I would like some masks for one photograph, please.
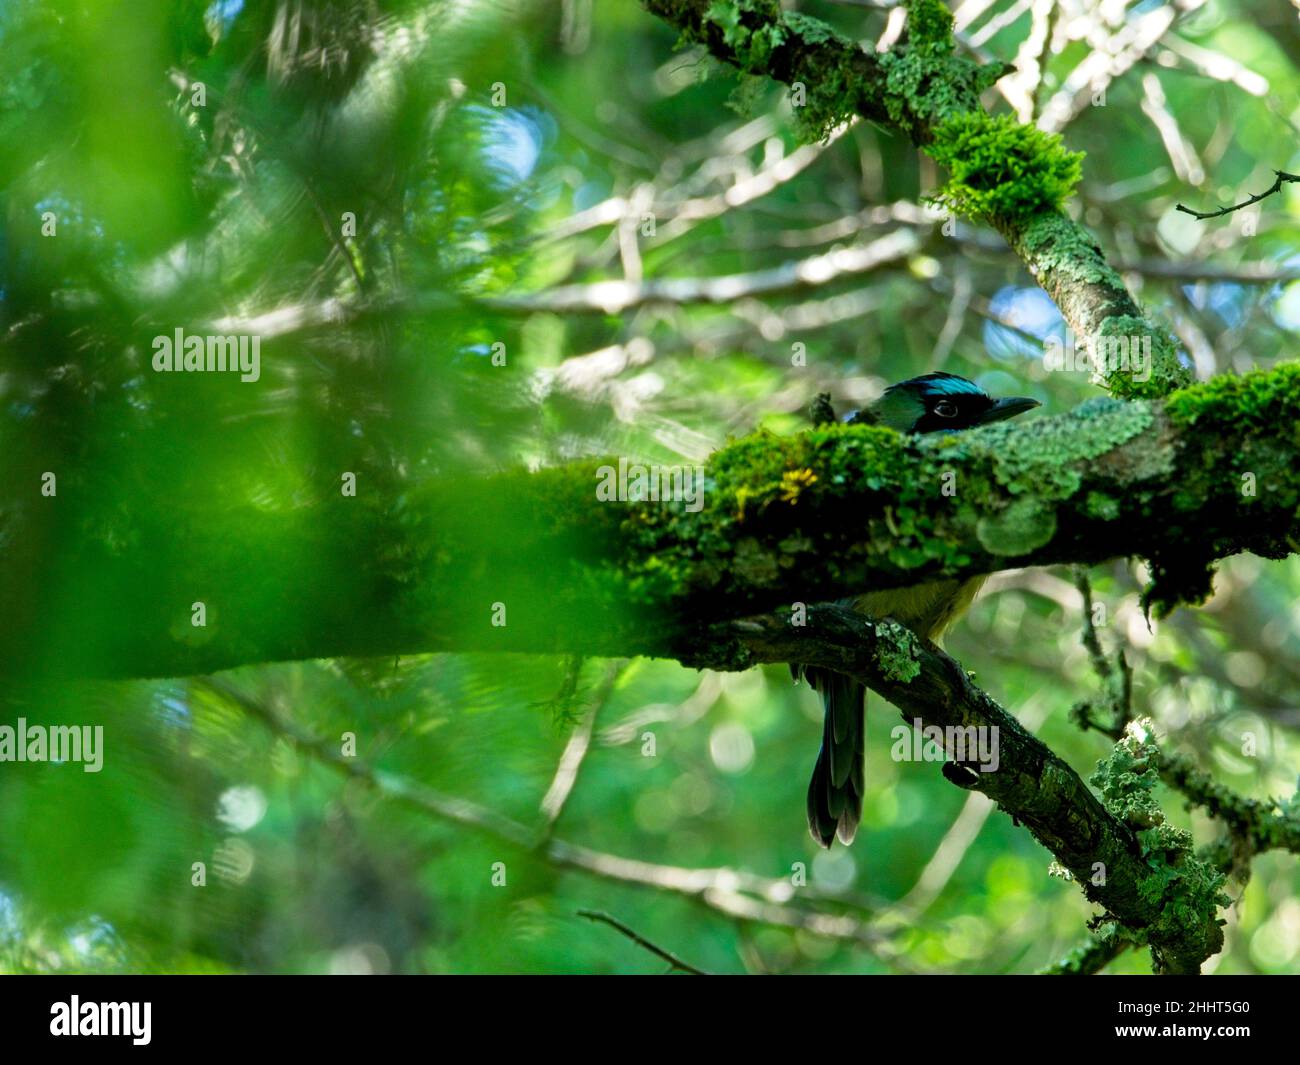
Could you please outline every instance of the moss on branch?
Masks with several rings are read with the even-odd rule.
[[[1024,565],[1098,561],[1137,554],[1152,561],[1151,601],[1161,610],[1205,595],[1214,560],[1246,549],[1274,558],[1299,543],[1300,471],[1294,464],[1300,420],[1300,365],[1189,387],[1164,404],[1097,398],[1064,415],[1000,424],[951,436],[915,438],[872,426],[823,425],[788,437],[759,432],[721,448],[701,472],[702,495],[695,501],[602,501],[596,490],[615,458],[583,461],[557,468],[433,482],[410,490],[398,504],[335,502],[292,516],[240,510],[121,517],[111,538],[91,519],[69,519],[69,538],[48,564],[68,579],[41,585],[40,561],[0,559],[0,574],[15,588],[45,586],[49,604],[73,596],[87,608],[69,613],[17,601],[14,608],[34,622],[0,635],[0,671],[20,662],[58,672],[131,675],[186,674],[264,660],[458,649],[673,654],[699,625],[788,605]],[[213,618],[200,641],[178,639],[195,600],[205,600]],[[353,559],[331,585],[318,582],[313,559]],[[497,601],[507,608],[506,624],[488,623]],[[19,640],[19,632],[40,633],[39,646]]]
[[[942,437],[911,439],[877,427],[825,425],[788,438],[761,432],[728,445],[710,461],[707,506],[696,516],[670,507],[636,515],[624,530],[633,538],[629,563],[646,556],[661,584],[639,586],[650,594],[684,602],[705,593],[763,608],[800,582],[810,599],[866,588],[904,585],[938,575],[953,576],[1069,557],[1085,561],[1138,553],[1152,559],[1157,580],[1149,599],[1161,612],[1209,593],[1204,576],[1222,552],[1293,535],[1300,492],[1300,473],[1294,466],[1296,420],[1300,413],[1300,366],[1290,365],[1244,377],[1235,385],[1212,383],[1181,391],[1169,405],[1098,398],[1065,415]],[[1256,494],[1242,494],[1247,466],[1256,473]],[[1178,432],[1194,424],[1210,432]]]
[[[1191,853],[1187,836],[1168,825],[1150,793],[1157,756],[1146,734],[1130,734],[1101,764],[1093,779],[1102,794],[1100,800],[1071,768],[971,681],[961,666],[932,644],[914,638],[910,654],[916,670],[900,676],[891,670],[888,650],[897,632],[838,605],[808,607],[803,626],[793,626],[782,615],[765,615],[716,626],[701,635],[686,657],[693,665],[742,667],[768,661],[797,661],[852,674],[899,709],[905,721],[920,719],[926,727],[988,730],[997,737],[1000,761],[996,770],[965,775],[960,786],[982,792],[1021,824],[1055,857],[1054,867],[1103,910],[1096,920],[1109,928],[1096,944],[1055,971],[1092,972],[1126,944],[1148,944],[1159,972],[1193,973],[1223,945],[1217,907],[1225,903],[1218,871]]]
[[[795,120],[803,139],[820,140],[855,115],[901,131],[951,173],[933,198],[948,208],[995,227],[1054,301],[1081,342],[1106,345],[1131,338],[1151,345],[1152,372],[1139,374],[1103,365],[1094,379],[1119,398],[1158,398],[1190,383],[1191,375],[1168,332],[1145,316],[1088,232],[1062,212],[1080,178],[1082,155],[1067,150],[1058,138],[1005,115],[991,116],[983,108],[980,95],[1013,68],[999,63],[982,64],[955,52],[950,13],[942,0],[907,0],[909,39],[886,52],[876,53],[808,15],[782,11],[776,0],[641,0],[645,8],[679,29],[684,40],[703,45],[712,55],[751,76],[766,76],[794,87]]]
[[[1002,219],[1019,222],[1046,210],[1059,209],[1072,194],[1080,179],[1083,153],[1066,151],[1059,135],[1045,133],[1008,115],[991,116],[980,111],[958,113],[938,124],[927,153],[950,172],[949,180],[932,199],[955,213],[979,220]]]
[[[645,8],[678,28],[684,41],[703,45],[711,54],[746,74],[769,77],[798,89],[794,115],[805,140],[820,140],[856,114],[900,128],[921,145],[930,141],[933,126],[947,116],[979,108],[979,95],[1011,69],[1001,63],[986,65],[953,54],[951,16],[939,0],[909,0],[911,41],[889,52],[877,54],[817,19],[798,12],[783,12],[774,0],[643,0]]]

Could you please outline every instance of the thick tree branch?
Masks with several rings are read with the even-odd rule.
[[[1300,365],[1220,379],[1179,392],[1163,405],[1098,398],[1068,414],[941,437],[913,438],[875,427],[830,425],[785,438],[759,433],[723,448],[700,470],[659,471],[609,457],[546,470],[432,482],[391,501],[362,479],[355,498],[338,495],[337,472],[323,472],[317,500],[286,512],[188,496],[175,507],[105,514],[62,483],[58,497],[8,517],[9,550],[0,559],[0,591],[8,607],[0,638],[0,672],[54,675],[190,675],[270,660],[480,649],[550,653],[691,655],[707,625],[799,602],[820,602],[863,591],[1026,566],[1145,556],[1153,565],[1156,606],[1206,595],[1212,561],[1243,550],[1278,558],[1296,546],[1300,477],[1294,461],[1300,412]],[[15,471],[14,475],[39,493],[40,471]]]

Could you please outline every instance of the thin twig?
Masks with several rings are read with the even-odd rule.
[[[555,867],[577,870],[607,880],[650,888],[693,899],[712,911],[732,917],[805,931],[819,937],[867,946],[898,968],[909,968],[890,946],[892,936],[845,911],[865,908],[853,899],[835,896],[835,913],[799,904],[826,899],[812,886],[798,888],[799,902],[789,880],[769,878],[730,868],[691,868],[656,864],[593,850],[555,837],[535,853]],[[536,832],[527,826],[470,800],[441,793],[415,780],[371,767],[362,758],[343,755],[337,747],[260,700],[249,696],[222,679],[207,676],[202,683],[322,763],[371,788],[377,794],[444,821],[465,826],[525,850],[534,850]]]
[[[669,963],[671,970],[676,970],[692,975],[713,975],[684,961],[669,951],[656,945],[616,918],[604,912],[584,909],[577,911],[577,915],[593,921],[608,924],[638,945]]]
[[[1083,599],[1083,642],[1090,655],[1095,669],[1103,683],[1109,683],[1113,678],[1112,668],[1103,651],[1092,618],[1094,607],[1091,585],[1086,567],[1078,566],[1074,568],[1074,579]]]
[[[613,280],[565,285],[521,294],[483,298],[478,302],[494,311],[509,314],[547,312],[563,314],[623,314],[646,305],[729,304],[745,299],[797,293],[819,288],[835,280],[859,276],[904,261],[920,250],[920,239],[909,229],[896,230],[871,242],[842,248],[799,260],[791,260],[774,267],[736,274],[698,277],[657,277],[641,281]]]
[[[1041,50],[1036,60],[1038,77],[1030,93],[1031,103],[1030,117],[1033,121],[1041,113],[1047,68],[1051,53],[1051,47],[1057,31],[1062,9],[1061,0],[1052,0]]]
[[[1300,807],[1295,806],[1295,800],[1280,802],[1274,799],[1259,800],[1240,795],[1195,766],[1191,759],[1178,753],[1162,752],[1159,768],[1161,779],[1184,794],[1190,806],[1198,806],[1226,825],[1230,834],[1239,838],[1252,854],[1274,849],[1300,853]]]
[[[1198,212],[1180,203],[1176,205],[1176,211],[1186,213],[1200,220],[1204,220],[1222,216],[1252,205],[1272,195],[1280,192],[1284,183],[1300,182],[1300,175],[1291,174],[1275,169],[1276,180],[1270,188],[1259,194],[1252,195],[1246,200],[1238,204],[1221,208],[1212,212]]]
[[[626,667],[626,661],[616,661],[609,665],[582,719],[574,729],[560,759],[552,782],[540,804],[540,809],[544,822],[539,838],[539,846],[544,845],[552,837],[565,805],[575,785],[583,762],[589,750],[597,718]]]
[[[1154,125],[1179,180],[1195,186],[1201,184],[1205,177],[1205,171],[1193,145],[1183,133],[1176,117],[1171,110],[1158,75],[1153,72],[1146,72],[1142,77],[1143,97],[1141,109]]]
[[[1131,701],[1131,669],[1122,649],[1116,655],[1117,666],[1108,659],[1102,647],[1093,622],[1093,596],[1086,566],[1076,566],[1073,570],[1074,581],[1083,599],[1083,622],[1082,639],[1100,681],[1104,697],[1104,703],[1111,713],[1111,721],[1109,725],[1099,723],[1093,716],[1094,703],[1087,702],[1076,705],[1072,712],[1074,719],[1083,729],[1092,728],[1117,741],[1123,736],[1125,727],[1132,718]]]

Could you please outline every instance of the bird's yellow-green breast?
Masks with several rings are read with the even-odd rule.
[[[891,617],[931,641],[939,642],[947,628],[968,609],[985,581],[986,577],[977,577],[965,581],[945,580],[925,583],[911,587],[862,594],[852,601],[855,611],[877,618]]]

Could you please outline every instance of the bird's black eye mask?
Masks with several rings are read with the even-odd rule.
[[[891,386],[871,409],[853,420],[884,424],[901,432],[919,434],[962,430],[1009,418],[1039,405],[1037,401],[1026,397],[993,398],[972,382],[953,374],[935,372]]]
[[[924,409],[922,416],[914,422],[911,431],[917,433],[963,430],[978,425],[994,404],[994,399],[984,394],[962,393],[920,396]]]

